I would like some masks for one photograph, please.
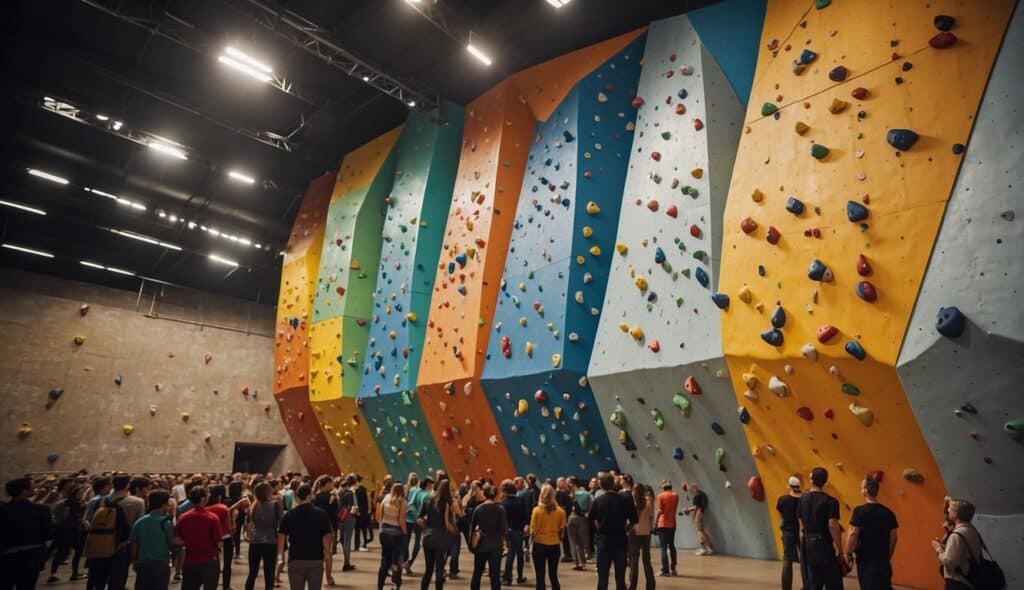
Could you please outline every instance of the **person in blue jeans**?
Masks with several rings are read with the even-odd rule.
[[[617,590],[623,590],[627,587],[625,578],[628,532],[638,523],[638,516],[633,502],[624,496],[614,492],[614,476],[610,474],[603,474],[598,483],[604,493],[594,500],[589,517],[596,534],[597,571],[598,575],[597,590],[607,590],[609,585],[609,575],[613,564]]]
[[[524,536],[528,529],[528,516],[527,507],[521,498],[517,496],[515,485],[512,480],[507,479],[502,482],[501,487],[503,495],[501,506],[505,509],[507,524],[507,534],[508,552],[505,558],[504,570],[502,578],[505,585],[512,585],[512,571],[514,560],[517,570],[516,584],[522,584],[526,582],[524,575]]]

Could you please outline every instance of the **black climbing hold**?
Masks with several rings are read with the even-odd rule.
[[[896,149],[902,151],[907,151],[915,144],[919,136],[914,131],[907,129],[890,129],[887,134],[887,142]]]
[[[762,265],[758,265],[758,272],[759,276],[764,277],[766,273],[766,268]]]
[[[750,414],[746,408],[741,407],[739,410],[739,419],[742,424],[748,424],[750,421]]]
[[[962,154],[965,149],[965,148],[964,144],[958,143],[952,145],[952,153],[956,155],[958,155]]]
[[[711,427],[711,428],[716,434],[720,435],[724,435],[724,429],[720,424],[716,422],[712,422]]]
[[[782,332],[774,328],[765,331],[761,333],[762,340],[771,345],[777,347],[783,345],[784,339]]]
[[[846,211],[848,220],[852,222],[859,222],[868,218],[869,211],[865,206],[853,200],[847,202]]]
[[[975,415],[979,412],[972,404],[968,402],[960,406],[960,410],[961,410],[970,414]]]
[[[902,71],[906,72],[911,70],[913,68],[913,64],[910,62],[904,62],[902,66]]]
[[[808,277],[813,280],[820,281],[824,281],[829,276],[830,272],[827,266],[819,260],[815,259],[811,264],[808,271]]]
[[[683,449],[680,447],[676,447],[673,452],[673,458],[676,460],[683,460],[685,455]]]
[[[848,69],[844,66],[841,65],[834,68],[830,71],[828,75],[830,79],[835,82],[841,82],[845,80],[848,74]]]
[[[703,268],[698,267],[695,271],[695,276],[700,285],[704,287],[708,287],[709,283],[709,276]]]
[[[785,311],[781,306],[777,306],[770,317],[770,321],[773,327],[779,329],[783,328],[786,322],[786,315]]]
[[[46,458],[48,463],[53,464],[59,459],[59,454],[54,452],[53,453],[49,453]]]
[[[934,16],[933,23],[936,28],[941,31],[948,31],[953,28],[955,22],[955,18],[948,15],[941,14]]]
[[[794,197],[789,197],[785,207],[787,211],[795,215],[799,215],[803,212],[805,208],[804,203],[800,200]]]
[[[567,130],[565,130],[564,132],[563,130],[564,141],[567,143],[574,142],[575,138],[571,132]]]
[[[730,300],[729,295],[719,292],[712,295],[712,300],[719,309],[723,310],[727,310],[729,306]]]
[[[936,330],[942,335],[949,338],[957,338],[961,336],[966,329],[967,317],[955,306],[940,308],[936,321]]]

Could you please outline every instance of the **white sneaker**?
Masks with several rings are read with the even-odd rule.
[[[709,556],[713,554],[713,549],[709,548],[708,547],[705,551],[704,555],[707,556]]]
[[[706,555],[706,550],[703,548],[699,548],[695,551],[695,555],[699,556],[703,556]]]

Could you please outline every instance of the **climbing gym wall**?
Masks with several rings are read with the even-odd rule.
[[[585,376],[604,294],[633,133],[635,110],[631,107],[639,75],[644,39],[641,35],[579,81],[547,119],[537,123],[518,200],[481,382],[495,415],[502,438],[510,451],[516,472],[590,476],[597,471],[617,467]]]
[[[373,305],[358,401],[362,412],[390,473],[402,479],[410,472],[424,474],[444,467],[415,395],[415,391],[432,289],[453,187],[463,129],[463,108],[445,104],[446,123],[432,121],[417,113],[411,113],[394,148],[395,158],[393,187],[385,201],[387,209],[382,234],[383,241],[376,286],[373,292]]]
[[[699,12],[651,23],[644,58],[644,67],[636,101],[636,136],[625,187],[608,288],[590,367],[590,379],[622,469],[653,486],[670,479],[678,491],[682,482],[696,483],[709,494],[711,507],[705,524],[719,551],[756,557],[774,556],[775,548],[765,505],[751,498],[746,483],[757,474],[743,430],[744,414],[737,412],[722,351],[718,311],[709,297],[718,279],[722,213],[742,127],[743,106],[736,94],[748,92],[757,52],[756,41],[721,48],[728,55],[719,62],[702,39],[705,31],[712,35],[724,27],[748,27],[759,32],[765,4],[753,2],[728,2],[713,8],[719,12],[700,16]],[[696,544],[691,526],[680,526],[677,533],[683,546]],[[721,64],[729,64],[734,78],[727,77]]]
[[[0,446],[0,479],[5,480],[34,472],[74,472],[84,468],[92,472],[115,469],[136,472],[231,471],[236,442],[279,444],[286,442],[285,429],[271,397],[273,306],[166,287],[154,301],[151,288],[147,288],[140,311],[137,291],[127,291],[5,268],[0,270],[0,393],[5,405],[0,421],[7,442]],[[276,472],[301,469],[298,456],[290,448],[283,451],[272,469]],[[208,324],[204,326],[145,316],[153,305],[154,313]]]
[[[327,213],[315,298],[313,321],[310,332],[310,399],[318,421],[328,440],[336,461],[343,472],[357,471],[373,482],[382,477],[386,470],[371,434],[358,408],[357,399],[360,385],[363,352],[366,346],[381,249],[384,212],[395,174],[394,145],[401,131],[400,127],[378,137],[348,154],[342,161]]]
[[[419,401],[445,464],[457,481],[468,475],[490,474],[498,479],[514,474],[514,465],[479,382],[487,352],[487,345],[516,209],[536,121],[546,121],[576,83],[640,35],[636,31],[560,57],[510,77],[468,105],[460,161],[436,276],[419,376]]]
[[[298,452],[307,471],[314,474],[338,473],[338,465],[310,402],[309,380],[310,360],[310,339],[309,326],[312,321],[313,305],[327,213],[337,174],[328,173],[313,181],[306,191],[285,249],[278,303],[274,350],[275,375],[274,380],[274,395],[292,443]]]
[[[1024,185],[1024,152],[1020,143],[1024,120],[1015,98],[1024,81],[1024,5],[1018,4],[994,67],[964,153],[960,173],[948,203],[898,361],[898,373],[919,425],[936,459],[950,496],[972,500],[980,510],[973,519],[1008,576],[1008,587],[1015,588],[1024,583],[1024,566],[1019,558],[1024,521],[1024,477],[1020,472],[1024,426],[1024,401],[1014,387],[1024,379],[1024,310],[1018,300],[1024,274],[1024,242],[1014,208],[1019,205],[1018,187]]]
[[[896,362],[939,227],[975,116],[1014,2],[832,2],[801,3],[769,1],[758,64],[723,221],[722,263],[716,300],[721,310],[723,342],[737,401],[750,414],[746,430],[769,499],[785,492],[789,475],[806,475],[815,464],[830,469],[829,490],[840,499],[843,522],[860,501],[859,481],[871,471],[884,478],[880,500],[894,509],[900,521],[900,542],[895,555],[895,582],[916,587],[936,587],[935,558],[930,549],[947,487],[900,382]]]

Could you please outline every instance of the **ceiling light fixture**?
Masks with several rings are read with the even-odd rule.
[[[415,100],[411,100],[407,103],[410,108],[415,108],[416,104],[416,102]]]
[[[154,238],[126,231],[114,229],[108,230],[118,235],[151,244],[161,246],[165,248],[177,251],[181,251],[182,247],[172,244],[163,242]]]
[[[116,195],[97,189],[89,187],[82,187],[85,191],[117,201],[120,197]]]
[[[274,79],[272,75],[273,71],[271,67],[239,50],[233,47],[227,47],[224,54],[218,56],[218,61],[249,76],[262,82],[268,82]]]
[[[556,8],[560,8],[570,3],[571,0],[547,0],[548,3]]]
[[[107,121],[109,120],[109,116],[102,114],[97,114],[95,119],[102,121]]]
[[[33,249],[8,243],[0,244],[3,248],[48,258],[54,258],[54,255],[48,252]]]
[[[255,180],[254,178],[246,174],[236,170],[231,170],[228,174],[229,177],[237,181],[247,184],[254,184]]]
[[[80,264],[87,267],[103,270],[106,270],[113,273],[118,274],[129,276],[136,276],[134,272],[129,271],[121,269],[114,267],[105,266],[100,264],[84,260],[80,260]]]
[[[209,259],[222,264],[234,267],[238,267],[239,263],[235,261],[221,257],[217,255],[213,254],[208,254]]]
[[[486,66],[490,66],[492,62],[491,58],[488,56],[471,42],[466,47],[467,51],[481,62]]]
[[[119,131],[123,125],[123,122],[119,121],[115,121],[112,127],[114,131]]]
[[[32,168],[27,169],[28,174],[62,185],[67,185],[70,181],[64,178],[47,172]]]
[[[80,260],[80,264],[87,267],[99,269],[104,270],[107,268],[102,265],[88,261]]]
[[[106,270],[114,273],[129,276],[135,276],[135,273],[126,270],[120,269],[113,267],[106,267]]]
[[[4,200],[0,200],[0,205],[21,210],[39,215],[46,216],[46,211],[32,207],[18,203],[13,202]]]
[[[181,149],[166,143],[150,140],[147,144],[148,147],[160,153],[174,157],[181,160],[187,160],[187,154]]]

